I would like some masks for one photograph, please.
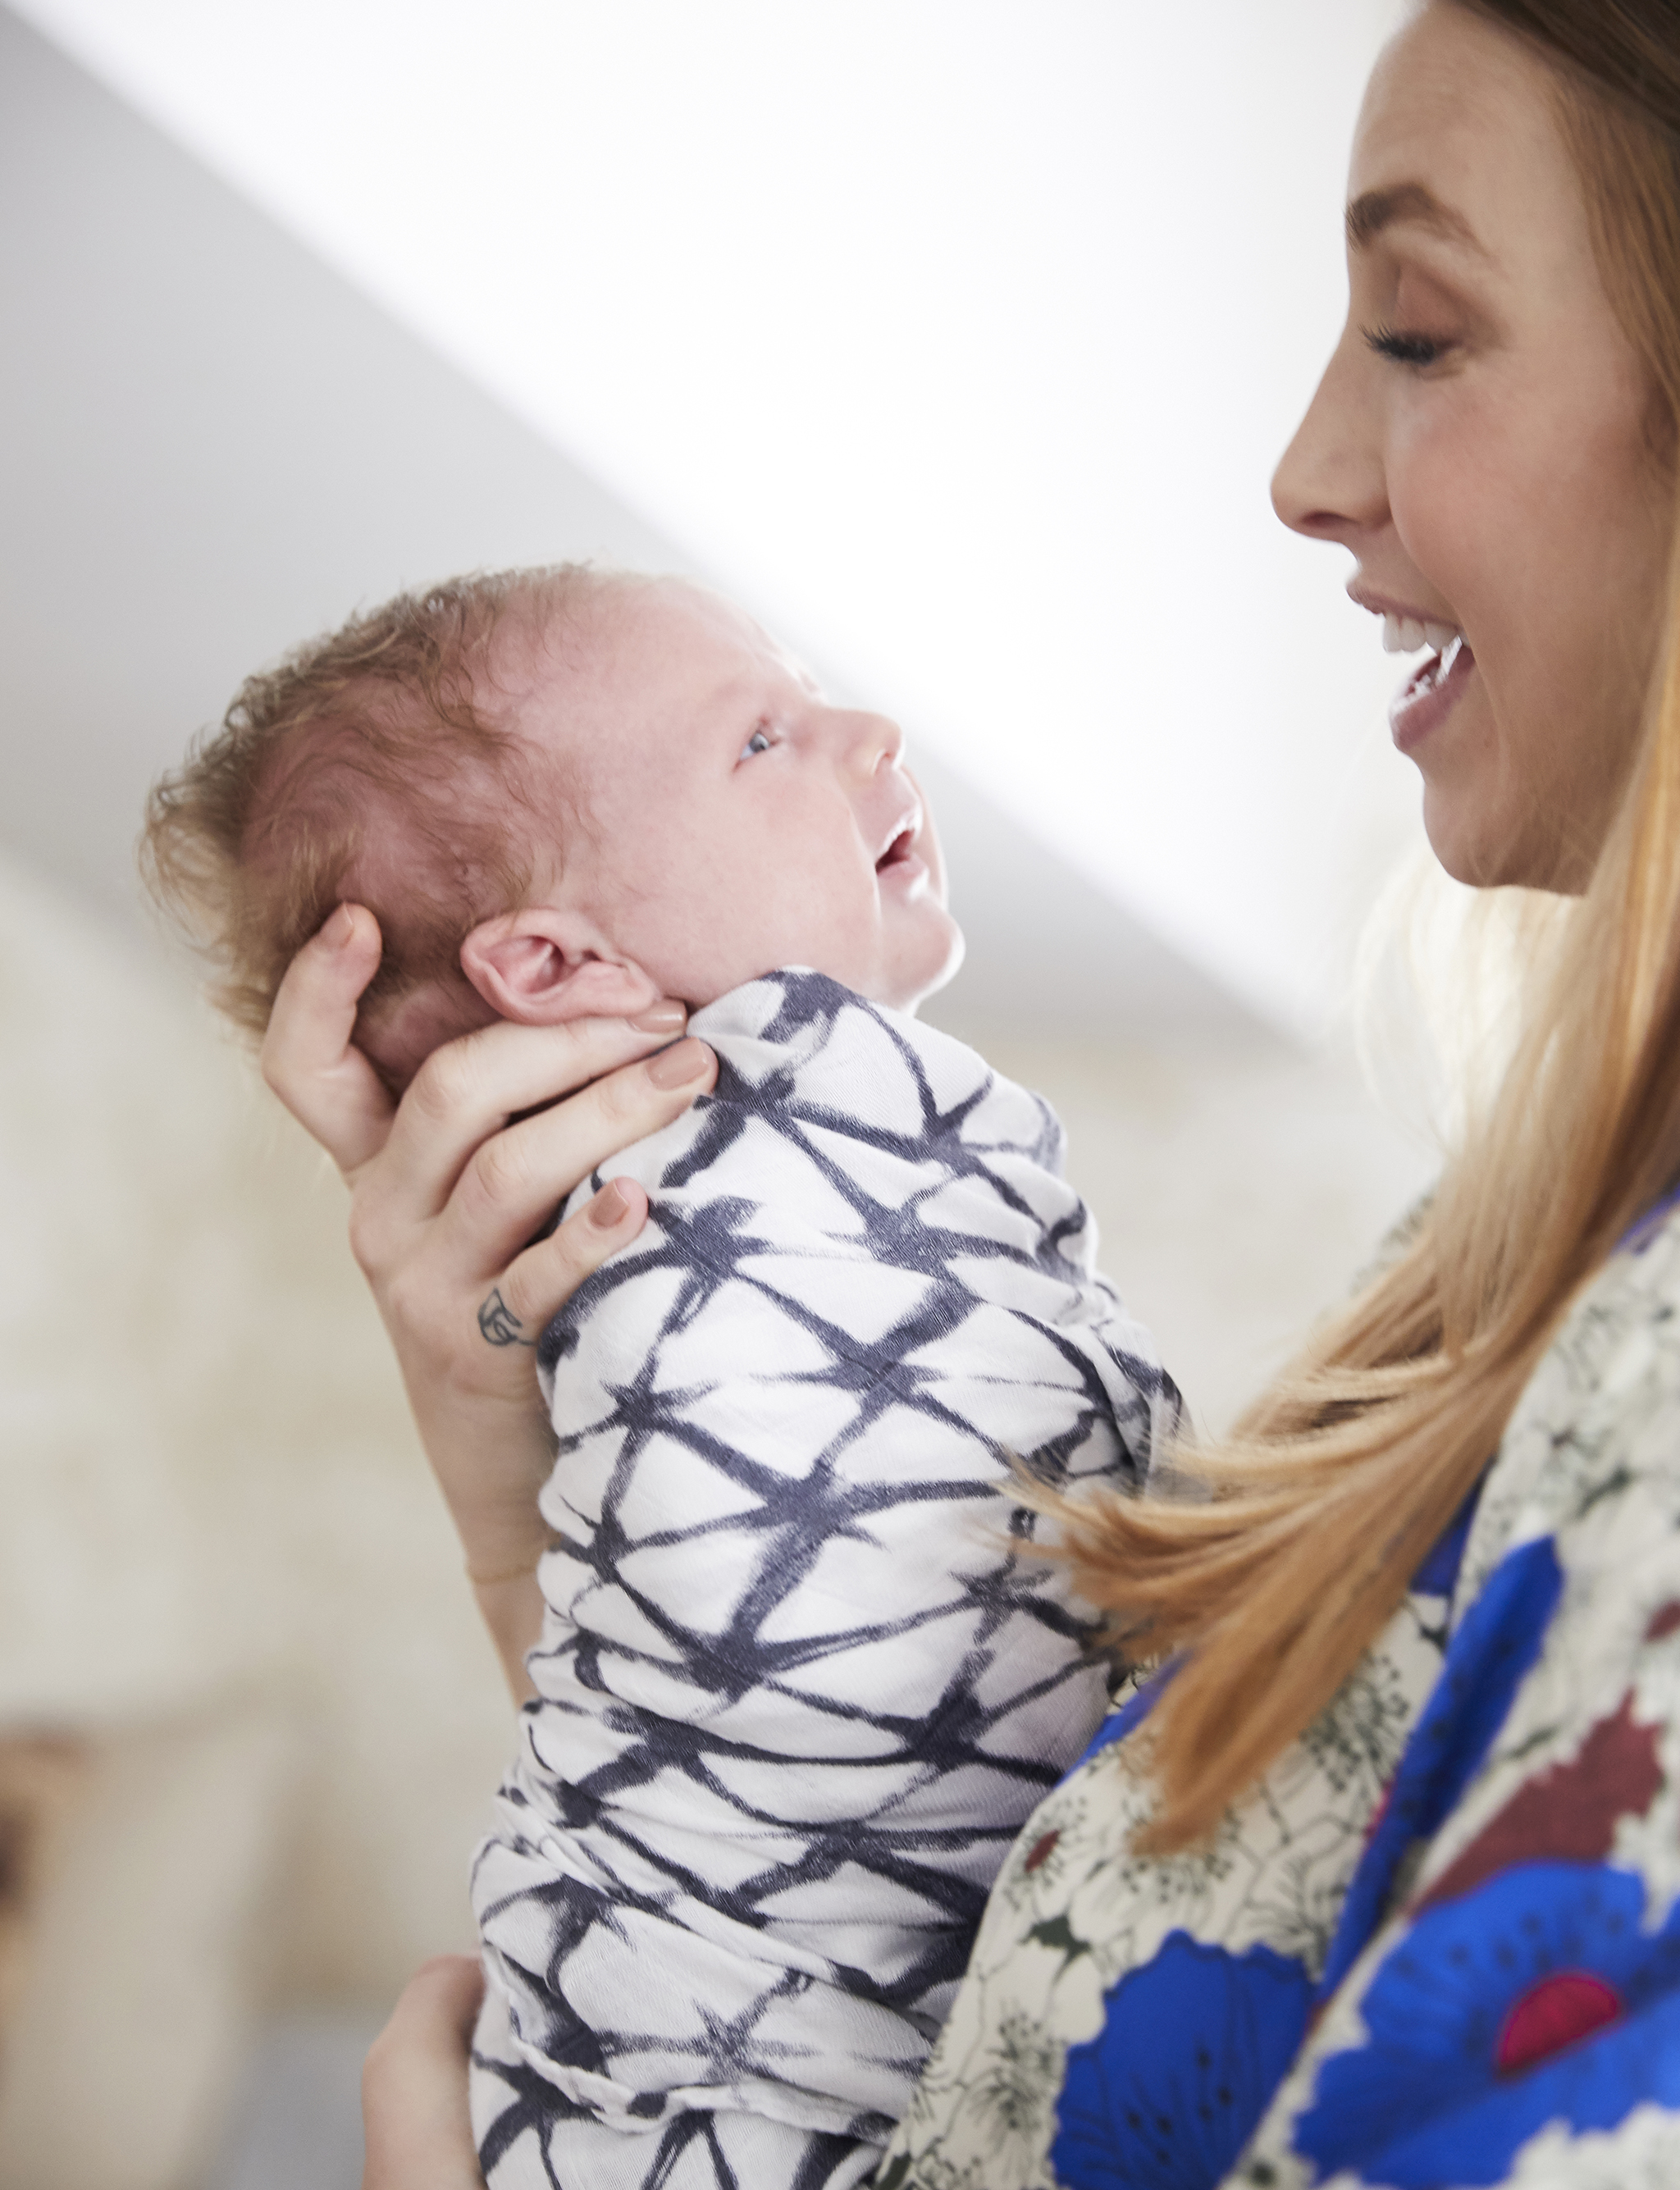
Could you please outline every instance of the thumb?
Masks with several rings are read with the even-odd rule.
[[[389,2021],[370,2050],[361,2078],[366,2157],[362,2190],[485,2190],[470,2126],[468,2092],[468,2050],[484,1983],[474,1958],[451,1955],[427,1962],[404,1989]]]
[[[282,1103],[349,1177],[383,1147],[390,1130],[395,1106],[372,1066],[351,1040],[360,998],[379,967],[383,945],[377,922],[370,911],[358,905],[341,905],[291,962],[277,993],[261,1053],[262,1075]]]

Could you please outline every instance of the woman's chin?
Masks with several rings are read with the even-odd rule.
[[[1426,789],[1423,812],[1425,834],[1434,858],[1450,880],[1472,887],[1484,887],[1486,878],[1472,845],[1463,841],[1450,816],[1439,819],[1431,813],[1432,802]]]
[[[1472,888],[1516,888],[1579,895],[1590,878],[1591,866],[1557,841],[1535,842],[1534,831],[1488,811],[1487,803],[1473,801],[1461,791],[1448,793],[1425,783],[1422,817],[1426,835],[1435,859],[1450,879]]]

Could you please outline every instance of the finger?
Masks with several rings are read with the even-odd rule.
[[[426,1964],[405,1989],[385,2028],[371,2049],[362,2074],[362,2098],[366,2150],[363,2190],[483,2190],[472,2136],[468,2101],[468,2051],[472,2029],[482,1994],[482,1977],[475,1960],[450,1955]]]
[[[516,1257],[490,1291],[478,1313],[481,1336],[492,1346],[533,1345],[551,1319],[593,1271],[637,1236],[645,1222],[649,1206],[646,1191],[634,1181],[619,1178],[608,1183],[549,1237],[536,1243]]]
[[[716,1082],[717,1055],[692,1036],[646,1063],[628,1066],[597,1081],[564,1104],[525,1120],[485,1141],[468,1163],[439,1222],[439,1251],[467,1274],[491,1277],[503,1271],[566,1195],[610,1157],[672,1121]]]
[[[389,2028],[400,2032],[404,2045],[437,2060],[467,2060],[473,2026],[484,1994],[483,1970],[476,1955],[447,1955],[430,1958],[415,1974],[399,1997]]]
[[[500,1021],[446,1045],[428,1058],[403,1098],[390,1137],[381,1183],[382,1196],[408,1221],[423,1221],[442,1209],[474,1154],[517,1114],[565,1098],[600,1077],[664,1048],[683,1032],[682,1007],[671,1004],[639,1026],[621,1018],[593,1018],[557,1026],[533,1027]],[[562,1191],[569,1191],[589,1166],[576,1169]],[[544,1209],[551,1211],[557,1196],[550,1193]]]
[[[383,945],[377,921],[364,907],[342,905],[291,962],[277,993],[261,1052],[261,1069],[270,1086],[348,1176],[379,1150],[389,1132],[395,1108],[373,1068],[351,1040],[359,999],[379,965]]]

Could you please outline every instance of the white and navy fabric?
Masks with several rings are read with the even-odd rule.
[[[473,1878],[491,1984],[474,2051],[474,2123],[492,2190],[529,2183],[580,2190],[837,2190],[866,2179],[906,2102],[962,1975],[991,1881],[1024,1818],[1089,1739],[1106,1707],[1084,1620],[1013,1493],[1013,1467],[1057,1486],[1139,1484],[1180,1405],[1148,1337],[1094,1271],[1091,1219],[1061,1175],[1061,1129],[1042,1100],[998,1078],[966,1047],[812,973],[792,970],[735,990],[692,1020],[721,1058],[716,1093],[607,1169],[648,1185],[653,1212],[644,1234],[582,1287],[538,1349],[559,1445],[542,1510],[561,1540],[541,1569],[548,1610],[520,1748]]]

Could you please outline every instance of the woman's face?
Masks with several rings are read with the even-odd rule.
[[[1273,486],[1278,513],[1297,530],[1349,547],[1356,559],[1349,595],[1385,624],[1389,644],[1430,649],[1392,711],[1394,741],[1420,768],[1430,843],[1449,872],[1463,882],[1581,889],[1590,874],[1634,748],[1660,620],[1673,504],[1666,465],[1655,456],[1649,379],[1613,312],[1593,256],[1585,197],[1557,116],[1557,78],[1522,43],[1448,0],[1433,0],[1385,52],[1369,88],[1353,151],[1348,222],[1351,312],[1342,339]]]

